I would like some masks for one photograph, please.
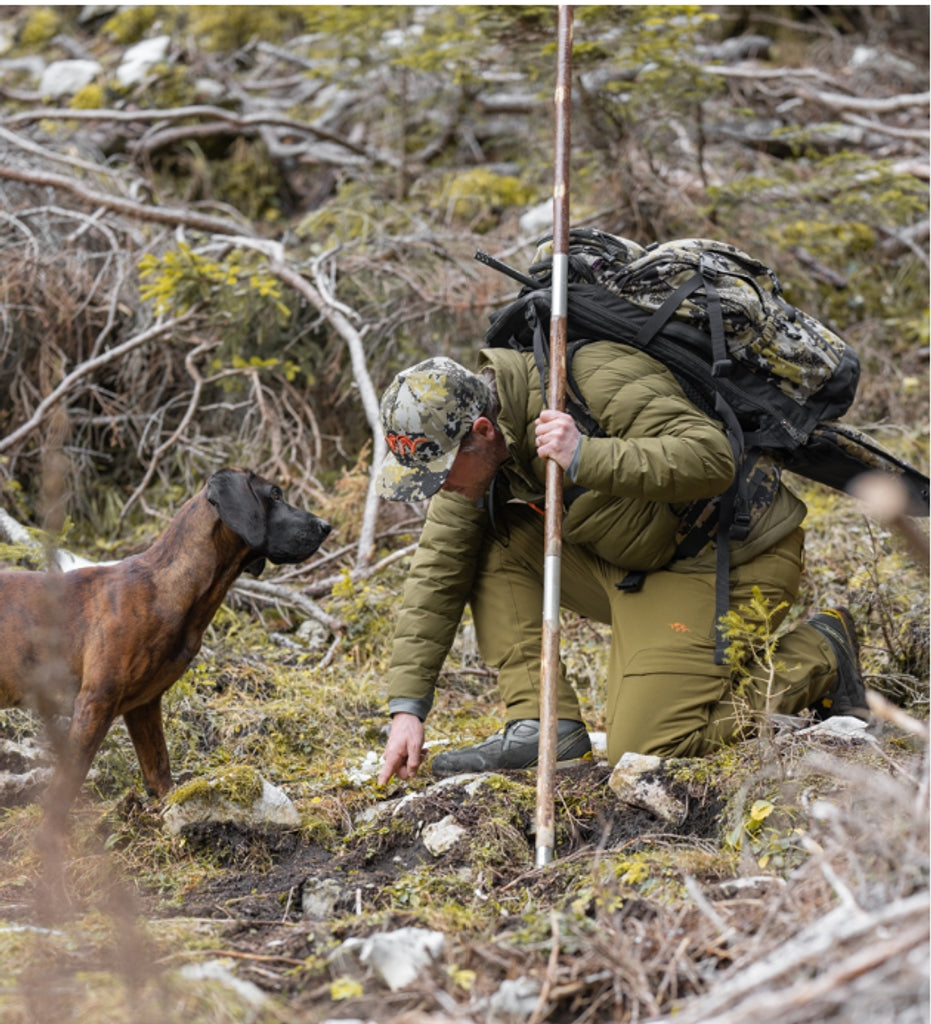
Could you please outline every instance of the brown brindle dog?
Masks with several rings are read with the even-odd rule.
[[[70,715],[70,726],[59,744],[59,759],[46,795],[46,825],[59,830],[95,756],[115,717],[123,716],[140,765],[147,792],[160,798],[173,786],[161,714],[161,696],[184,673],[201,646],[202,636],[233,582],[244,571],[258,576],[267,559],[273,563],[299,563],[315,552],[331,530],[328,522],[285,503],[280,488],[246,470],[224,469],[210,477],[204,489],[186,503],[148,550],[117,563],[57,573],[0,571],[0,707],[32,706],[51,724],[56,715]]]

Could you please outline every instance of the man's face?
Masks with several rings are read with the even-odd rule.
[[[460,447],[441,489],[458,493],[470,493],[473,489],[479,475],[480,463],[474,450]]]

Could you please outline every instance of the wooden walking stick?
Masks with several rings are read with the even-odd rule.
[[[563,469],[550,457],[546,465],[545,536],[539,754],[537,780],[536,820],[536,866],[542,866],[552,861],[555,842],[554,784],[557,740],[557,687],[559,667],[559,621],[561,569],[563,488]],[[552,290],[551,310],[549,376],[547,402],[550,409],[563,411],[565,407],[567,326],[570,147],[571,69],[573,11],[571,6],[560,5],[558,12],[557,73],[555,93],[555,158],[554,162]]]

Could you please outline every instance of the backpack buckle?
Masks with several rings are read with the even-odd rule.
[[[751,516],[749,511],[734,512],[729,530],[729,534],[732,539],[739,540],[745,539],[749,533],[751,525]]]
[[[721,275],[721,271],[714,265],[709,254],[705,253],[700,253],[698,264],[699,273],[703,279],[713,284],[716,283]]]
[[[711,374],[714,378],[721,377],[729,377],[733,368],[733,361],[729,358],[724,359],[716,360],[712,363]]]

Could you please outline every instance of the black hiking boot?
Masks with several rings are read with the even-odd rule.
[[[859,660],[859,644],[854,623],[848,609],[840,607],[815,616],[807,621],[830,642],[837,661],[837,681],[830,691],[811,707],[820,720],[841,715],[853,716],[867,722],[871,721]]]
[[[535,718],[510,721],[503,731],[472,747],[438,754],[433,760],[431,768],[434,775],[449,776],[464,773],[530,768],[536,766],[538,758],[540,723]],[[590,740],[585,725],[575,720],[559,719],[557,726],[557,763],[580,759],[591,752]]]

